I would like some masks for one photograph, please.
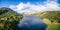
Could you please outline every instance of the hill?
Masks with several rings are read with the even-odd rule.
[[[23,15],[22,14],[18,14],[18,13],[9,8],[3,7],[4,8],[0,8],[0,30],[17,30],[17,26],[16,25],[23,17]]]
[[[60,23],[60,11],[46,11],[44,12],[38,12],[34,14],[31,14],[39,17],[40,17],[44,19],[44,18],[48,19],[52,22],[55,22]]]

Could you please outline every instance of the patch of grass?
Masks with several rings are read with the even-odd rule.
[[[49,25],[49,26],[48,30],[60,30],[60,24],[53,24]]]

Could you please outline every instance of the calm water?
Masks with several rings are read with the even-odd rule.
[[[42,20],[42,19],[39,18],[35,16],[24,16],[24,17],[20,22],[18,25],[19,30],[45,30],[47,26]]]

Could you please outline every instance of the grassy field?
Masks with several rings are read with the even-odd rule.
[[[60,24],[53,24],[49,25],[49,26],[48,30],[60,30]]]

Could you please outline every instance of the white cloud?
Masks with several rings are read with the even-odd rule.
[[[20,13],[27,12],[34,12],[47,11],[60,11],[59,7],[60,8],[58,5],[59,5],[57,2],[57,0],[47,0],[43,5],[38,3],[36,3],[37,5],[32,4],[28,2],[26,3],[20,3],[17,5],[10,5],[10,9],[11,8]]]

